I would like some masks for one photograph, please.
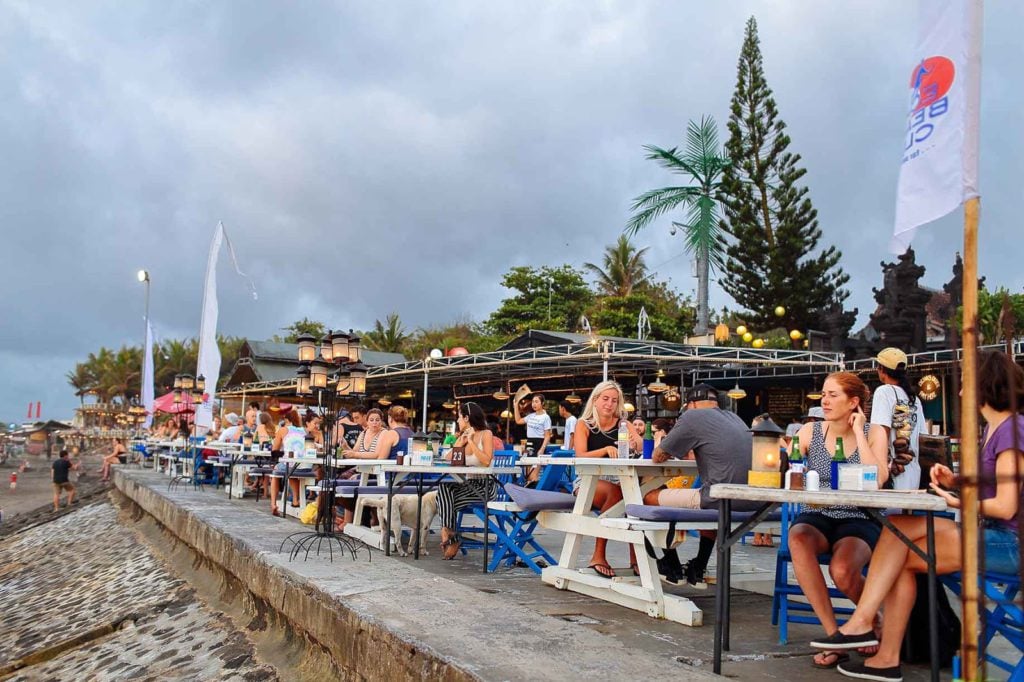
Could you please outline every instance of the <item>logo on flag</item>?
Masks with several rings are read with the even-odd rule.
[[[952,86],[955,75],[955,65],[950,59],[940,56],[935,56],[922,60],[914,70],[911,77],[912,101],[912,111],[916,111],[929,106],[946,95]]]
[[[922,60],[913,70],[910,81],[911,97],[906,140],[903,158],[904,163],[917,157],[931,145],[923,145],[932,135],[940,121],[950,110],[948,95],[953,85],[956,70],[953,61],[943,56],[933,56]]]

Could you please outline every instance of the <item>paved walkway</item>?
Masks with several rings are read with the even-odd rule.
[[[228,500],[222,491],[181,489],[167,492],[167,478],[153,472],[119,471],[118,487],[158,519],[165,515],[174,532],[198,537],[197,544],[210,545],[212,553],[225,554],[216,537],[224,536],[235,552],[246,553],[245,566],[262,577],[285,576],[337,607],[339,623],[355,614],[361,622],[383,628],[390,636],[431,653],[479,679],[511,680],[613,678],[652,678],[719,679],[710,674],[713,639],[714,589],[671,588],[694,600],[705,612],[705,626],[694,628],[654,619],[627,609],[545,585],[530,571],[520,568],[484,575],[481,571],[479,550],[452,562],[440,561],[436,534],[430,540],[431,555],[418,561],[373,552],[371,562],[365,549],[357,560],[335,557],[333,563],[322,557],[291,561],[278,550],[284,537],[302,528],[295,521],[270,517],[266,502]],[[837,674],[812,668],[807,640],[819,633],[816,626],[791,625],[789,645],[779,645],[777,630],[770,625],[770,596],[737,589],[733,602],[733,651],[724,666],[726,676],[740,680],[820,680]],[[775,550],[746,545],[734,552],[735,570],[745,576],[747,586],[769,591]],[[926,667],[905,666],[905,680],[927,680]],[[560,547],[560,538],[552,532],[543,541],[553,551]],[[624,550],[610,556],[615,566],[628,566]],[[692,539],[679,553],[684,559],[697,551]],[[303,618],[298,609],[288,617]],[[254,581],[250,589],[262,589]]]

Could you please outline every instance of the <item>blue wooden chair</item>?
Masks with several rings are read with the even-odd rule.
[[[535,538],[534,533],[538,524],[536,512],[522,511],[509,497],[504,488],[499,494],[499,498],[487,506],[491,532],[495,538],[493,554],[487,567],[487,572],[494,572],[503,562],[508,568],[520,561],[538,575],[543,567],[538,562],[543,560],[548,566],[558,563]],[[535,491],[557,491],[561,489],[569,468],[562,466],[547,466],[542,470]],[[570,451],[561,450],[551,453],[555,457],[571,457],[574,453]]]
[[[985,650],[985,661],[1008,673],[1010,682],[1024,682],[1024,657],[1019,655],[1016,661],[1009,661],[998,658],[989,651],[989,645],[997,634],[1001,635],[1007,640],[1020,652],[1024,653],[1024,609],[1016,602],[1021,588],[1020,576],[987,571],[980,579],[981,586],[984,596],[984,631],[979,638],[979,646]],[[962,575],[959,572],[938,577],[941,584],[951,589],[958,597],[962,596]]]
[[[820,620],[814,614],[810,604],[791,598],[804,595],[799,583],[789,581],[789,564],[793,561],[788,545],[788,528],[792,520],[799,512],[799,505],[782,504],[781,538],[777,554],[772,607],[772,625],[779,626],[779,644],[788,644],[788,626],[789,622],[808,624],[820,624]],[[849,607],[834,607],[838,623],[846,622],[841,616],[847,616],[854,611]],[[833,586],[828,591],[830,598],[846,599],[845,595]],[[819,564],[826,565],[831,561],[831,553],[818,555]]]

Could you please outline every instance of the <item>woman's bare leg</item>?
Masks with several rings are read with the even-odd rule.
[[[826,582],[821,572],[817,557],[829,549],[827,540],[821,532],[808,524],[801,523],[790,527],[788,540],[794,572],[804,595],[810,603],[814,612],[821,622],[826,633],[831,634],[836,631],[837,625]]]
[[[602,513],[622,500],[622,493],[620,487],[608,481],[598,481],[593,503],[593,508],[597,508]],[[596,538],[594,551],[589,562],[590,565],[599,564],[608,565],[606,554],[607,538]]]

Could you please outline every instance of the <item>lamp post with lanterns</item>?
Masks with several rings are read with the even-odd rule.
[[[320,341],[318,353],[316,339],[308,333],[298,337],[298,357],[300,364],[297,374],[296,392],[299,396],[315,398],[314,409],[322,421],[323,441],[322,461],[323,477],[320,482],[314,530],[291,534],[282,542],[281,549],[291,540],[290,559],[294,560],[303,549],[307,559],[314,548],[318,556],[323,548],[328,549],[332,562],[335,543],[355,559],[361,544],[347,536],[336,533],[335,526],[336,452],[342,441],[336,430],[339,410],[346,401],[362,399],[366,394],[367,367],[362,363],[360,339],[351,331],[329,331]]]

